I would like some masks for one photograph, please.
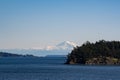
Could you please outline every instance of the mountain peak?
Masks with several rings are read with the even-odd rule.
[[[72,48],[77,46],[78,45],[73,42],[69,41],[65,41],[55,46],[58,47],[60,49],[74,49]]]
[[[61,43],[56,46],[69,46],[76,47],[78,45],[76,43],[69,41],[65,41]]]

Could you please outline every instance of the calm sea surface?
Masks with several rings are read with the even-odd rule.
[[[63,63],[65,62],[65,58],[51,58],[47,57],[45,58],[0,58],[0,80],[120,80],[120,67],[118,66],[91,66],[73,65],[64,65]]]

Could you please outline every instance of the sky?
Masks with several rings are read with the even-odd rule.
[[[0,49],[26,48],[43,47],[49,45],[54,45],[61,42],[66,41],[72,41],[78,44],[81,44],[87,41],[89,41],[94,42],[102,39],[107,40],[120,40],[120,0],[0,0]]]

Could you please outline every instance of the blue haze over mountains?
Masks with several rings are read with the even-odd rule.
[[[37,48],[25,49],[0,49],[1,52],[7,52],[17,54],[21,54],[26,55],[27,54],[31,54],[35,56],[41,56],[54,55],[66,55],[70,52],[71,52],[72,49],[78,45],[73,42],[67,41],[63,41],[65,42],[62,42],[54,46],[47,46],[44,48],[39,48],[35,49]]]

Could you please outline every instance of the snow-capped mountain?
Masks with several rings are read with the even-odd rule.
[[[60,49],[72,49],[78,45],[74,43],[69,41],[65,41],[55,46],[58,47]]]
[[[0,51],[5,52],[7,52],[19,54],[31,54],[36,56],[40,56],[53,55],[67,55],[73,48],[77,46],[78,45],[74,43],[69,41],[65,41],[63,42],[58,44],[54,46],[48,46],[44,48],[40,48],[34,49],[35,48],[27,49],[0,49]]]
[[[73,42],[67,41],[63,41],[65,42],[62,42],[54,46],[48,46],[44,49],[47,50],[70,50],[77,46],[78,45]]]

